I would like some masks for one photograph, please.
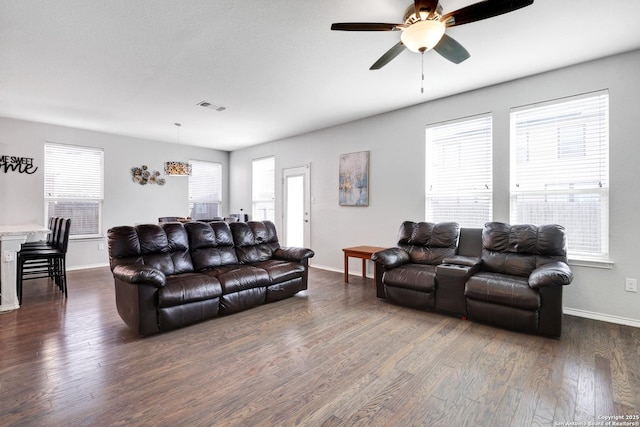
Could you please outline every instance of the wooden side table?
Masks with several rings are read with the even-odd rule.
[[[343,248],[344,256],[344,281],[346,285],[348,282],[348,278],[349,274],[348,269],[348,258],[351,257],[358,258],[362,259],[362,277],[366,279],[366,260],[371,260],[373,253],[387,249],[382,247],[368,246],[357,246],[355,247]],[[373,274],[375,275],[375,269]],[[374,278],[374,284],[375,282],[375,277]]]

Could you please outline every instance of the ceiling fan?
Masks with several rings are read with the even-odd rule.
[[[406,8],[402,24],[364,22],[360,23],[333,23],[330,30],[353,31],[402,31],[401,40],[384,54],[371,66],[370,70],[380,69],[401,53],[407,48],[412,51],[421,53],[433,49],[449,61],[458,64],[469,58],[470,54],[463,46],[445,33],[446,28],[465,24],[489,18],[513,11],[533,4],[534,0],[484,0],[449,13],[443,14],[439,0],[414,0],[414,3]]]

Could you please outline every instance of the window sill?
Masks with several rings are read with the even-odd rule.
[[[614,262],[610,260],[600,260],[590,259],[582,258],[584,259],[574,258],[569,258],[568,263],[571,266],[576,266],[594,268],[606,269],[610,270],[613,268]]]

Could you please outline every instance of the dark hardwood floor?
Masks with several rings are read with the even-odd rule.
[[[68,300],[44,279],[25,283],[23,308],[0,315],[0,425],[47,426],[195,426],[266,426],[283,425],[332,426],[550,426],[569,421],[606,425],[603,416],[637,416],[640,412],[640,329],[566,316],[561,340],[520,334],[446,316],[392,305],[375,297],[372,280],[352,276],[350,285],[344,285],[341,273],[311,269],[309,290],[289,299],[167,333],[141,339],[131,334],[115,311],[112,276],[107,268],[70,272]]]

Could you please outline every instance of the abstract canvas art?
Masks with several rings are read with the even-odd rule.
[[[363,151],[361,152],[350,153],[340,155],[339,174],[339,205],[344,206],[368,206],[369,202],[369,151]]]

